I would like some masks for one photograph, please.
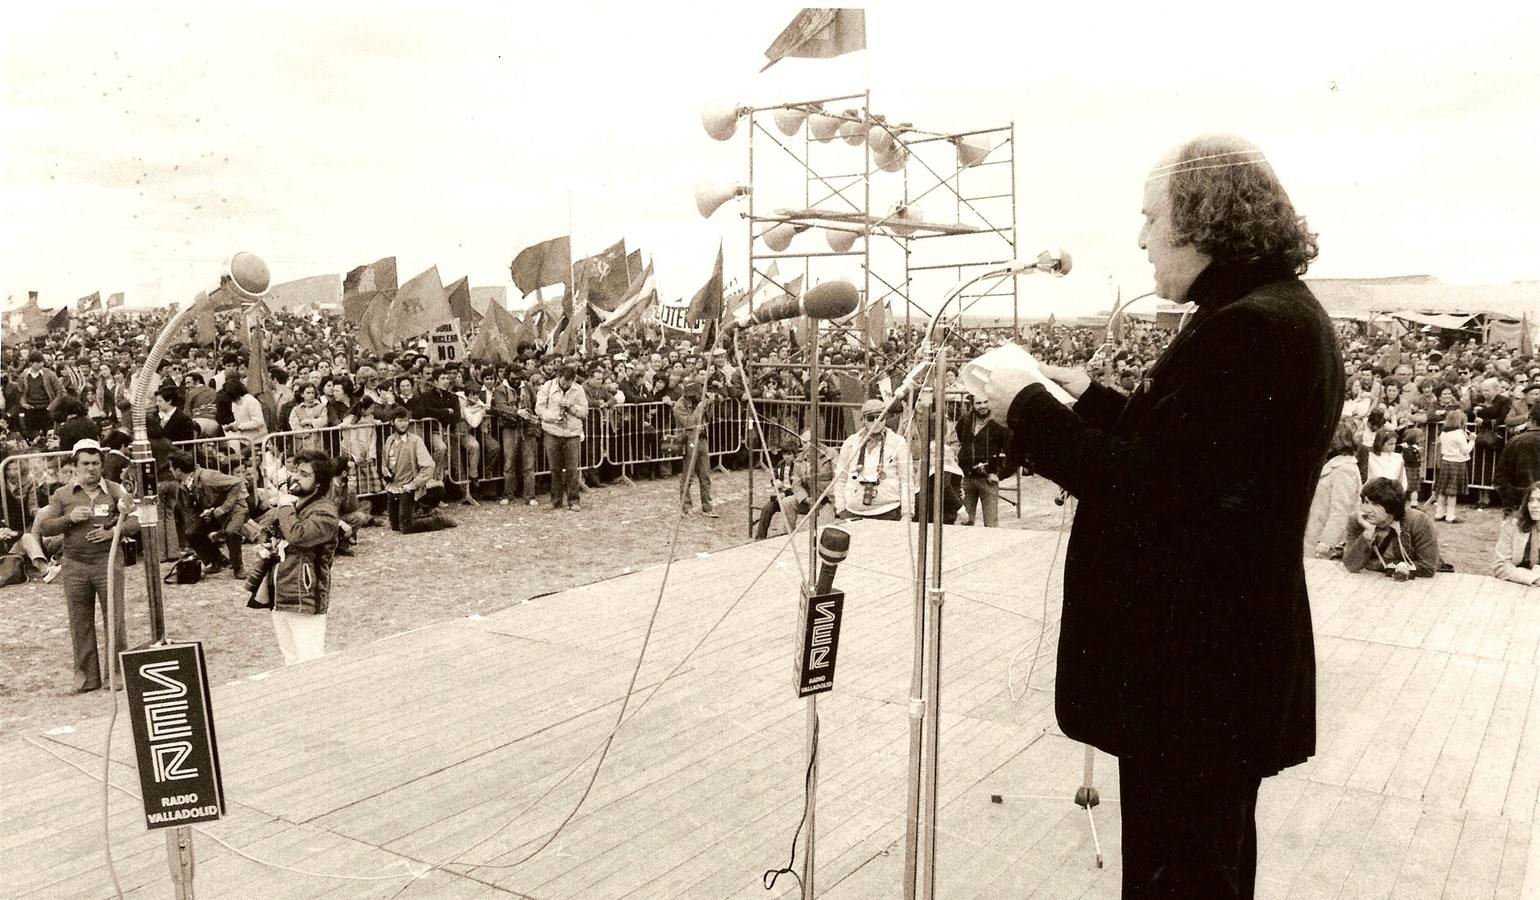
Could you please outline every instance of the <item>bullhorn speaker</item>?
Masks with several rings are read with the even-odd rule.
[[[825,233],[827,243],[832,250],[839,253],[844,253],[851,250],[859,234],[850,230],[826,228]]]
[[[822,143],[827,143],[835,137],[843,123],[841,119],[820,110],[812,113],[808,118],[808,125],[809,133],[813,140]]]
[[[738,120],[744,109],[737,104],[726,100],[715,99],[707,102],[703,109],[701,119],[704,130],[713,140],[724,141],[731,139],[735,134]]]
[[[849,119],[843,123],[838,130],[838,136],[851,146],[859,146],[866,141],[868,126],[861,121],[861,113],[857,110],[847,110],[846,115]]]
[[[695,200],[698,211],[703,218],[709,218],[723,205],[736,197],[748,195],[752,189],[746,185],[714,182],[700,182],[695,189]]]
[[[923,224],[922,218],[910,207],[902,205],[896,205],[887,220],[887,225],[892,232],[901,236],[911,236],[917,232],[919,226]]]
[[[790,137],[796,135],[808,117],[808,110],[800,107],[783,107],[775,110],[773,114],[774,122],[783,135]]]
[[[795,236],[810,226],[787,222],[781,222],[766,230],[762,236],[767,247],[776,252],[781,252],[786,250]]]
[[[987,139],[981,135],[969,135],[971,136],[951,138],[951,142],[956,146],[958,165],[966,169],[982,162],[992,150]]]

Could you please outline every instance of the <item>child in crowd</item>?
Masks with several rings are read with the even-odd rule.
[[[1464,412],[1456,408],[1448,411],[1443,421],[1438,444],[1440,459],[1433,491],[1435,502],[1434,519],[1454,523],[1461,521],[1456,514],[1459,495],[1465,492],[1468,482],[1468,467],[1475,441],[1465,430],[1466,418]]]
[[[1382,428],[1373,435],[1371,449],[1367,465],[1367,481],[1381,476],[1398,485],[1405,496],[1408,492],[1408,482],[1404,458],[1397,449],[1397,432],[1390,428]]]

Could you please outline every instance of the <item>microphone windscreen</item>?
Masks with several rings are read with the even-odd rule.
[[[1058,269],[1060,275],[1069,274],[1072,268],[1072,258],[1069,252],[1065,251],[1060,251],[1060,257]]]
[[[806,292],[803,302],[804,311],[807,316],[818,319],[837,319],[854,312],[858,304],[858,292],[853,283],[844,280],[821,283]]]
[[[850,533],[840,526],[827,526],[820,532],[819,541],[819,552],[820,558],[827,562],[837,563],[842,562],[848,553],[850,542]]]

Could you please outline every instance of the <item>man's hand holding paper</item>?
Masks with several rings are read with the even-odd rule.
[[[1090,379],[1082,370],[1039,364],[1030,353],[1018,345],[1008,343],[989,351],[962,367],[959,376],[965,388],[976,395],[989,398],[991,418],[1006,426],[1010,405],[1018,393],[1029,384],[1041,384],[1061,403],[1071,405],[1089,385]]]

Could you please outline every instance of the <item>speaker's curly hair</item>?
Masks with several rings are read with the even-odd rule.
[[[1253,144],[1235,136],[1215,135],[1198,137],[1182,146],[1170,164],[1156,173],[1168,183],[1174,244],[1189,244],[1218,261],[1228,263],[1277,263],[1302,276],[1318,254],[1317,235],[1309,230],[1305,218],[1297,214],[1275,173]]]

